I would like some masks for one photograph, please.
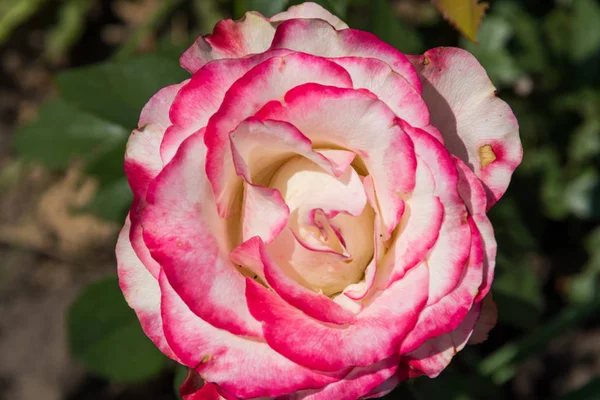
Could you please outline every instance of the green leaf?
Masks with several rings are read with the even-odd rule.
[[[91,202],[84,207],[84,210],[88,210],[105,219],[122,223],[125,218],[133,200],[133,195],[126,177],[122,178],[101,187]]]
[[[267,17],[271,17],[276,14],[286,9],[287,4],[289,0],[248,0],[248,10],[258,11],[262,14]]]
[[[73,355],[91,371],[114,382],[130,382],[141,381],[156,376],[164,366],[167,359],[158,351],[154,345],[143,333],[134,312],[127,305],[119,288],[117,279],[111,278],[92,284],[77,298],[68,311],[68,334],[70,347]]]
[[[570,183],[565,190],[565,196],[568,207],[573,214],[583,219],[596,219],[600,218],[600,178],[598,173],[595,169],[589,168],[582,172],[580,176]]]
[[[522,71],[518,68],[513,57],[507,48],[508,41],[514,36],[514,30],[512,22],[496,16],[490,16],[484,20],[479,32],[479,45],[466,40],[461,40],[461,46],[477,57],[477,58],[486,69],[491,78],[496,85],[512,85],[522,75]]]
[[[16,134],[14,141],[15,149],[23,159],[39,162],[51,169],[63,169],[77,156],[91,158],[105,151],[116,143],[122,143],[128,135],[129,131],[118,125],[107,121],[85,112],[61,100],[55,100],[44,105],[40,110],[38,117],[31,123],[19,129]]]
[[[501,253],[497,256],[498,268],[494,282],[494,298],[500,311],[499,318],[501,322],[507,323],[524,330],[530,329],[536,326],[542,314],[544,307],[544,300],[538,279],[527,260],[519,260],[509,259]]]
[[[478,367],[478,371],[485,376],[489,376],[498,385],[503,384],[514,377],[520,364],[526,360],[544,349],[545,346],[554,338],[568,330],[577,326],[587,319],[596,315],[599,304],[598,301],[564,308],[551,320],[546,322],[530,333],[514,342],[509,343],[501,347],[481,361]]]
[[[384,41],[399,49],[401,51],[407,53],[420,53],[424,51],[424,45],[423,41],[415,29],[400,20],[394,13],[387,0],[376,0],[372,2],[371,31]]]
[[[57,77],[57,82],[60,92],[64,99],[82,109],[107,120],[121,125],[130,130],[136,126],[142,106],[160,89],[171,84],[179,83],[190,76],[178,64],[178,60],[165,58],[155,55],[146,55],[125,61],[111,62],[62,72]]]
[[[596,0],[575,0],[573,4],[573,21],[571,43],[571,55],[574,61],[581,62],[596,54],[600,49],[600,7]]]

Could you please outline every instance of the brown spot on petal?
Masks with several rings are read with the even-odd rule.
[[[484,168],[488,165],[496,160],[496,155],[493,150],[491,145],[487,144],[482,146],[479,149],[479,156],[482,169],[483,168]]]
[[[431,61],[430,60],[428,57],[424,57],[422,64],[425,65],[429,65]]]

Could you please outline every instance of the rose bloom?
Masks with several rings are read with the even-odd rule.
[[[146,334],[165,355],[190,368],[181,390],[184,399],[351,399],[381,397],[405,379],[423,375],[435,378],[467,343],[483,341],[496,320],[496,310],[490,295],[497,246],[486,212],[503,195],[522,156],[517,122],[509,106],[495,96],[495,88],[474,56],[458,48],[436,48],[417,56],[407,56],[369,33],[353,29],[315,3],[304,3],[268,19],[253,11],[238,21],[219,21],[212,34],[200,38],[180,57],[181,66],[191,73],[191,79],[162,89],[148,101],[126,147],[125,170],[135,198],[117,245],[119,283],[130,306],[135,310]]]

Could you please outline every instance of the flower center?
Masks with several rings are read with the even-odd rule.
[[[269,244],[269,252],[283,269],[306,287],[329,296],[342,291],[345,287],[362,279],[366,267],[373,255],[374,243],[373,236],[374,212],[367,202],[361,178],[351,166],[339,178],[333,177],[307,158],[295,157],[284,164],[273,177],[270,183],[271,187],[279,190],[290,210],[290,215],[287,226],[273,242]]]

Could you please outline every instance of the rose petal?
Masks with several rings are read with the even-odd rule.
[[[492,297],[491,292],[481,301],[481,311],[478,318],[473,332],[467,344],[478,344],[483,342],[488,339],[488,335],[492,328],[496,325],[498,317],[498,312],[497,307]]]
[[[142,239],[142,228],[139,214],[145,206],[145,200],[148,187],[153,180],[163,167],[159,152],[160,145],[164,131],[160,125],[150,124],[132,132],[127,143],[125,153],[124,170],[133,193],[133,200],[130,213],[131,226],[130,233],[130,240],[137,257],[157,280],[160,267],[150,255]],[[155,95],[155,97],[161,98],[161,96]]]
[[[290,19],[319,19],[324,20],[339,30],[348,28],[348,25],[339,18],[328,11],[318,4],[311,2],[306,2],[301,4],[292,6],[286,11],[277,14],[270,18],[270,22],[275,22],[284,21]]]
[[[275,238],[287,225],[290,211],[278,190],[250,184],[246,183],[244,190],[244,202],[242,218],[242,240],[245,241],[255,236],[258,236],[267,243],[271,243]]]
[[[215,115],[211,118],[206,130],[205,139],[208,150],[206,170],[214,190],[220,215],[225,218],[229,215],[236,184],[234,166],[231,160],[231,151],[229,137],[230,132],[234,130],[240,122],[251,116],[270,100],[282,98],[289,89],[307,82],[315,82],[344,87],[352,87],[352,81],[345,70],[336,64],[327,60],[305,54],[294,53],[286,56],[274,57],[256,66],[233,84],[227,93],[220,108]]]
[[[138,123],[138,128],[142,128],[146,125],[150,124],[157,125],[163,132],[171,125],[171,121],[169,117],[169,110],[176,96],[180,89],[189,83],[189,79],[177,84],[168,86],[159,90],[146,104],[143,108]]]
[[[337,324],[343,324],[351,322],[355,319],[354,314],[335,303],[328,297],[310,290],[299,284],[282,270],[274,261],[270,256],[263,242],[259,240],[251,240],[244,247],[247,251],[251,251],[261,264],[265,280],[268,285],[285,300],[294,307],[302,311],[306,314],[321,321]]]
[[[258,64],[274,56],[281,56],[291,52],[283,49],[263,53],[240,59],[227,59],[215,61],[205,65],[195,73],[186,85],[181,88],[177,94],[169,111],[169,118],[173,125],[169,127],[165,133],[165,137],[161,145],[161,156],[165,164],[170,161],[183,141],[189,136],[205,127],[209,119],[218,109],[223,101],[225,94],[232,84],[247,72]]]
[[[414,68],[406,56],[390,45],[382,41],[372,34],[367,32],[353,29],[346,29],[338,31],[326,21],[315,19],[293,19],[281,23],[277,28],[272,43],[271,49],[283,48],[324,57],[347,57],[351,56],[378,59],[386,63],[405,78],[415,89],[417,93],[421,94],[421,83]]]
[[[328,400],[332,399],[341,400],[353,400],[365,398],[363,396],[368,394],[389,378],[394,375],[398,368],[398,360],[395,356],[378,362],[366,367],[358,367],[353,369],[344,379],[326,386],[322,390],[318,390],[299,392],[295,398],[305,400]]]
[[[356,89],[366,89],[373,93],[382,101],[399,117],[416,127],[424,127],[429,125],[429,111],[425,102],[420,95],[403,76],[396,72],[386,63],[378,59],[357,57],[341,57],[332,60],[346,69],[350,75]]]
[[[272,350],[267,344],[257,339],[245,338],[214,327],[196,316],[179,297],[167,280],[165,274],[161,274],[162,310],[165,334],[174,351],[181,358],[181,362],[196,369],[203,379],[216,384],[226,392],[240,398],[252,398],[262,396],[277,396],[304,389],[320,388],[339,379],[333,375],[329,376],[312,371],[296,364]],[[337,374],[343,377],[344,371]]]
[[[268,344],[275,350],[291,360],[312,369],[323,371],[337,371],[349,365],[367,366],[390,356],[397,350],[397,346],[414,326],[420,311],[425,304],[427,295],[424,289],[429,278],[428,270],[424,264],[408,272],[405,278],[395,283],[359,314],[355,323],[343,328],[339,328],[325,325],[305,315],[285,302],[272,292],[253,281],[247,280],[246,296],[252,315],[262,322],[264,336]]]
[[[463,320],[472,306],[482,280],[482,273],[484,257],[484,247],[482,239],[473,220],[469,217],[469,222],[472,232],[471,248],[469,262],[464,277],[455,289],[436,303],[429,306],[423,310],[415,327],[403,342],[400,348],[400,354],[412,351],[428,339],[442,335],[455,329]]]
[[[178,360],[166,340],[163,330],[163,324],[160,311],[161,303],[161,296],[158,282],[141,262],[134,251],[129,240],[129,232],[131,225],[128,216],[119,235],[116,247],[116,252],[119,281],[120,286],[125,298],[129,305],[136,313],[145,333],[164,354],[173,359]]]
[[[481,235],[484,244],[485,254],[483,268],[483,280],[475,302],[480,302],[490,290],[494,274],[497,245],[494,234],[493,227],[486,214],[487,206],[486,193],[481,182],[469,168],[455,156],[456,167],[459,174],[458,190]]]
[[[250,54],[261,53],[267,50],[271,43],[275,30],[270,21],[257,12],[247,12],[242,19],[234,21],[229,19],[219,21],[215,26],[212,34],[199,37],[192,46],[185,51],[180,58],[180,65],[193,74],[210,61],[231,58],[242,58]]]
[[[464,348],[471,335],[480,310],[479,304],[476,304],[469,312],[458,327],[453,331],[427,341],[416,350],[408,354],[411,377],[415,377],[420,375],[425,374],[431,378],[437,377],[441,372],[450,362],[456,353]]]
[[[495,96],[495,88],[483,68],[473,55],[462,49],[440,47],[428,51],[422,56],[412,56],[411,60],[417,69],[423,85],[423,96],[429,107],[432,123],[440,130],[449,151],[466,163],[485,184],[488,191],[488,209],[503,195],[508,186],[512,172],[521,163],[522,153],[517,121],[509,106],[503,101]]]
[[[461,279],[468,260],[471,246],[471,231],[467,218],[468,214],[464,203],[458,192],[458,174],[456,166],[452,158],[443,145],[426,132],[403,123],[402,126],[411,138],[415,147],[415,151],[423,162],[428,166],[435,181],[434,194],[438,196],[444,208],[444,216],[437,240],[427,256],[427,262],[431,271],[432,277],[430,281],[428,305],[434,304],[456,287]]]
[[[231,244],[225,233],[225,222],[218,218],[210,185],[203,171],[206,150],[201,135],[195,134],[186,139],[176,156],[161,172],[148,189],[147,204],[142,216],[142,223],[144,227],[144,240],[152,256],[160,265],[174,288],[194,313],[215,326],[240,335],[260,336],[260,324],[249,314],[244,296],[244,278],[228,259]]]
[[[310,83],[293,88],[285,95],[284,102],[274,101],[267,104],[256,114],[257,118],[278,120],[290,122],[312,141],[315,147],[340,147],[351,150],[360,156],[373,180],[381,214],[386,228],[385,239],[389,237],[401,217],[404,205],[399,195],[413,191],[416,162],[412,142],[402,129],[395,122],[396,117],[384,103],[356,90],[331,87]]]
[[[230,133],[231,149],[236,172],[248,182],[263,184],[268,184],[277,168],[293,156],[299,155],[310,160],[332,175],[338,177],[343,174],[354,158],[354,153],[341,150],[325,150],[313,151],[312,142],[291,124],[285,122],[268,120],[262,121],[251,117],[240,123],[236,129]]]

